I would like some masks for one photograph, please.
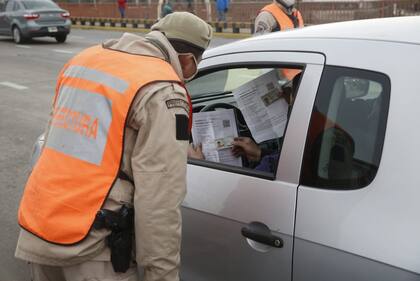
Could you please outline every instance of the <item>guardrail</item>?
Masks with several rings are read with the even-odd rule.
[[[338,1],[326,0],[313,0],[309,1],[296,1],[297,7],[302,14],[305,24],[313,25],[341,21],[354,20],[372,18],[420,14],[420,0],[342,0]],[[75,17],[94,18],[118,18],[120,17],[116,0],[57,0],[62,8],[69,11],[71,15]],[[272,2],[272,0],[232,0],[228,11],[226,15],[227,22],[238,23],[253,23],[259,11],[267,4]],[[157,19],[158,4],[157,0],[142,1],[138,0],[127,0],[126,18],[137,19]],[[211,0],[211,13],[209,18],[208,12],[208,8],[203,1],[171,0],[174,11],[187,11],[192,12],[199,17],[208,21],[216,21],[216,2]],[[2,2],[4,0],[0,0],[0,7]]]
[[[86,26],[113,27],[111,28],[120,27],[120,28],[149,29],[155,22],[155,20],[147,19],[131,19],[109,18],[99,18],[77,17],[72,17],[71,20],[74,25]],[[252,34],[254,30],[254,24],[246,22],[209,22],[210,25],[213,26],[215,32],[223,33],[244,34]]]

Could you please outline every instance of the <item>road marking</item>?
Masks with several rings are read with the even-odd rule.
[[[82,36],[72,35],[68,36],[73,39],[84,39],[84,37]]]
[[[16,45],[16,47],[21,48],[30,49],[31,47],[30,46],[22,45]]]
[[[1,85],[13,88],[19,90],[23,90],[28,89],[28,87],[21,85],[6,81],[2,81],[4,82],[0,82],[0,86]]]
[[[58,49],[53,49],[54,52],[68,54],[72,54],[75,52],[71,51],[64,50]]]

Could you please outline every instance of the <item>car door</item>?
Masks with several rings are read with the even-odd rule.
[[[234,95],[240,87],[256,81],[262,74],[284,72],[284,66],[300,68],[303,72],[300,81],[297,96],[290,114],[277,161],[277,168],[272,172],[259,172],[254,169],[232,166],[210,161],[189,159],[187,175],[187,195],[182,208],[183,222],[182,260],[181,279],[185,281],[209,281],[228,280],[253,281],[292,280],[292,259],[296,198],[300,166],[304,145],[304,140],[316,91],[324,63],[324,57],[319,54],[283,52],[247,52],[249,53],[230,54],[206,59],[201,62],[198,78],[187,85],[192,96],[195,110],[207,103],[235,103]],[[197,91],[211,93],[210,95],[197,95]],[[262,96],[265,104],[268,96]]]
[[[11,24],[13,13],[13,9],[15,4],[15,0],[11,0],[7,2],[4,8],[4,11],[0,12],[0,32],[3,34],[10,35],[11,33]]]
[[[418,197],[413,195],[419,186],[404,177],[404,173],[409,174],[405,161],[408,157],[403,155],[414,153],[409,149],[418,145],[417,140],[412,140],[406,133],[413,128],[400,120],[414,120],[419,112],[406,105],[405,100],[415,100],[398,94],[406,92],[417,92],[404,90],[409,85],[410,79],[395,79],[392,84],[389,77],[398,77],[400,70],[385,62],[383,68],[393,75],[356,68],[333,66],[325,66],[312,113],[303,160],[301,182],[298,193],[296,219],[293,280],[299,281],[322,280],[326,281],[341,280],[345,281],[356,280],[364,281],[375,280],[391,281],[396,280],[420,280],[418,252],[420,245],[418,238],[420,232],[416,216],[409,216],[418,213]],[[414,73],[417,66],[413,64],[403,68],[408,73]],[[395,124],[394,128],[387,127],[388,112],[395,115],[388,121]],[[394,108],[389,107],[391,98],[391,83],[392,85]],[[412,145],[401,145],[402,139]],[[385,142],[385,130],[387,135],[387,142]]]
[[[7,19],[6,7],[10,7],[7,9],[9,10],[13,7],[13,3],[9,3],[14,1],[8,1],[4,3],[0,3],[0,32],[1,34],[5,34],[7,32],[6,27],[7,27],[7,23],[6,19]]]

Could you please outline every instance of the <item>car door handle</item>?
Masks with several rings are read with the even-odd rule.
[[[282,248],[283,246],[283,240],[279,237],[276,236],[272,234],[270,229],[263,223],[259,222],[252,222],[245,226],[241,229],[241,231],[242,235],[247,238],[263,244],[271,246],[277,248]]]

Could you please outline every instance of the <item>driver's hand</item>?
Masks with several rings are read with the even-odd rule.
[[[188,157],[189,158],[203,160],[205,159],[204,155],[202,151],[202,144],[195,146],[193,144],[189,144],[187,153]]]
[[[245,156],[249,161],[253,161],[257,162],[260,161],[261,157],[261,150],[258,146],[251,138],[247,137],[236,137],[232,143],[233,147],[232,150],[232,154],[237,157],[241,156]]]

